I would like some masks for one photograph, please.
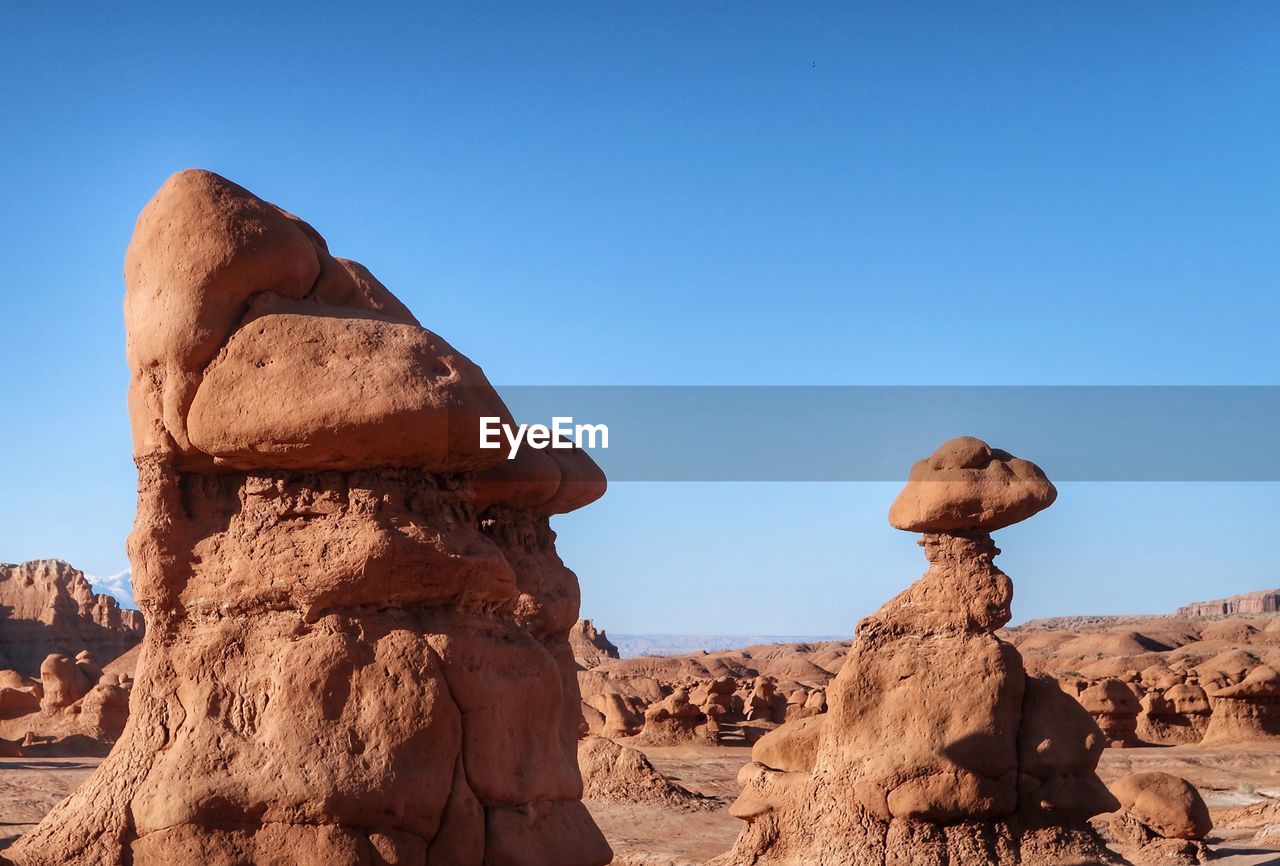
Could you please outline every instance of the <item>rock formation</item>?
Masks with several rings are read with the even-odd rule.
[[[717,863],[844,866],[867,864],[1048,864],[1116,862],[1086,821],[1117,806],[1094,772],[1105,743],[1091,717],[1051,679],[1026,676],[1018,651],[994,633],[1009,620],[1013,584],[991,561],[999,553],[988,532],[1026,518],[1051,504],[1057,493],[1039,468],[969,437],[946,442],[932,457],[914,465],[908,484],[889,511],[892,525],[925,534],[921,543],[931,566],[923,578],[858,625],[857,638],[838,677],[827,687],[828,713],[785,725],[759,741],[739,778],[744,790],[731,811],[746,822],[735,848]]]
[[[618,649],[608,638],[604,629],[597,630],[591,620],[578,620],[570,631],[569,640],[574,657],[578,664],[585,669],[593,668],[608,659],[619,659]]]
[[[672,745],[695,740],[709,739],[710,733],[707,729],[708,717],[690,700],[688,690],[678,687],[670,695],[646,708],[644,716],[644,726],[639,738],[645,743],[652,745]]]
[[[20,751],[25,756],[105,756],[121,736],[128,717],[130,680],[115,674],[104,674],[88,651],[83,651],[73,660],[56,653],[49,655],[41,665],[41,679],[33,680],[12,671],[0,671],[0,739],[21,740]]]
[[[640,803],[687,809],[706,808],[715,802],[672,782],[656,770],[641,751],[615,743],[605,737],[589,736],[580,742],[578,748],[578,761],[584,784],[584,798],[619,803]]]
[[[1137,696],[1127,683],[1117,678],[1108,678],[1093,684],[1079,694],[1078,699],[1083,707],[1095,720],[1111,747],[1131,747],[1141,745],[1136,733],[1141,705]]]
[[[1179,608],[1174,615],[1182,617],[1199,617],[1222,616],[1240,614],[1260,614],[1280,611],[1280,589],[1256,591],[1214,600],[1194,602]]]
[[[753,683],[751,692],[746,701],[746,719],[753,721],[760,720],[779,724],[785,721],[787,702],[786,697],[777,693],[776,683],[772,677],[762,676],[757,677]]]
[[[1137,736],[1140,740],[1152,743],[1173,745],[1197,743],[1202,740],[1208,728],[1211,716],[1211,706],[1206,691],[1197,685],[1179,683],[1162,690],[1153,690],[1144,695],[1141,702],[1142,712],[1138,718]]]
[[[1184,779],[1162,772],[1139,772],[1122,777],[1109,787],[1121,807],[1117,812],[1094,819],[1105,836],[1123,850],[1130,859],[1137,863],[1170,864],[1197,864],[1206,859],[1208,853],[1203,842],[1213,826],[1206,803],[1194,786]]]
[[[142,615],[138,610],[123,610],[111,596],[94,593],[83,573],[62,560],[46,559],[17,564],[0,564],[0,668],[13,669],[26,676],[37,676],[44,658],[55,653],[72,657],[86,649],[102,662],[111,661],[141,641],[144,629]]]
[[[1266,664],[1256,668],[1237,684],[1211,693],[1212,714],[1202,741],[1204,745],[1253,742],[1280,738],[1280,672]]]
[[[479,417],[512,418],[478,367],[428,330],[361,265],[333,257],[312,227],[215,174],[190,170],[171,177],[141,213],[126,259],[129,401],[139,479],[138,515],[129,542],[135,592],[148,620],[125,736],[91,779],[5,855],[21,866],[157,866],[177,863],[478,866],[597,866],[611,860],[610,850],[582,804],[576,752],[580,704],[568,634],[578,616],[578,583],[556,554],[549,517],[586,505],[604,492],[604,477],[582,451],[524,449],[518,461],[479,447]]]

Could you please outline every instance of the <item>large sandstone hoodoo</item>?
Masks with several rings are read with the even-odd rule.
[[[575,664],[566,638],[578,615],[578,583],[556,554],[549,516],[583,506],[604,493],[604,476],[582,451],[524,451],[518,461],[479,447],[479,416],[511,417],[479,368],[427,329],[361,265],[333,257],[311,226],[216,175],[188,170],[171,177],[141,214],[126,260],[129,399],[139,477],[138,515],[129,545],[137,597],[148,619],[125,736],[91,779],[5,854],[22,866],[168,866],[175,863],[463,866],[597,866],[611,860],[610,850],[582,804],[576,745],[580,716]],[[97,702],[106,721],[119,697],[106,689]]]
[[[1093,719],[1051,679],[1027,677],[1018,651],[994,633],[1009,620],[1013,583],[991,562],[998,552],[988,533],[1029,517],[1052,503],[1057,491],[1037,467],[970,437],[949,441],[912,469],[910,480],[889,513],[893,526],[925,534],[921,543],[931,566],[923,578],[858,625],[857,639],[839,675],[827,688],[828,713],[788,724],[759,741],[740,777],[744,790],[731,811],[747,822],[734,849],[717,863],[801,866],[861,866],[865,864],[1051,864],[1116,862],[1087,821],[1118,806],[1094,773],[1105,742]]]

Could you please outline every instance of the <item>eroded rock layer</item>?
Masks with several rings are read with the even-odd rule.
[[[586,504],[604,492],[604,478],[583,452],[537,452],[516,466],[478,447],[477,417],[510,415],[477,367],[417,322],[391,293],[356,263],[332,258],[312,227],[213,174],[184,171],[170,179],[143,212],[127,259],[130,402],[139,475],[139,512],[129,544],[136,595],[149,619],[124,737],[90,781],[5,854],[22,866],[188,863],[461,866],[601,866],[612,854],[582,804],[576,753],[580,700],[568,634],[578,615],[578,583],[556,554],[549,516]]]

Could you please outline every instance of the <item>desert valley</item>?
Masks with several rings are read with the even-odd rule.
[[[997,635],[1018,649],[1031,673],[1050,676],[1090,714],[1107,740],[1097,765],[1099,778],[1112,787],[1133,775],[1168,785],[1168,776],[1189,781],[1208,810],[1163,811],[1151,802],[1094,819],[1113,847],[1133,862],[1259,864],[1280,861],[1280,611],[1280,590],[1189,604],[1176,612],[1130,617],[1067,617],[1000,629]],[[853,641],[766,644],[712,652],[622,658],[604,631],[581,619],[569,633],[581,689],[582,736],[577,749],[587,807],[623,866],[687,866],[709,862],[733,848],[744,823],[734,810],[756,766],[785,774],[813,766],[812,731],[824,723],[829,693],[849,654]],[[141,625],[106,596],[93,596],[83,575],[65,563],[50,560],[0,567],[0,604],[10,611],[2,635],[21,634],[0,647],[0,768],[0,843],[7,848],[89,776],[121,736],[138,656]]]

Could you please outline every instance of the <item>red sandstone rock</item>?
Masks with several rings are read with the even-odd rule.
[[[685,809],[705,808],[715,803],[670,781],[656,770],[642,752],[613,742],[603,737],[589,736],[578,745],[578,760],[584,784],[584,798],[617,803],[640,803]]]
[[[1053,485],[1035,464],[1016,458],[973,437],[960,437],[944,443],[928,458],[918,462],[912,467],[907,484],[891,506],[889,520],[896,528],[916,532],[990,532],[1026,519],[1052,504],[1058,494]]]
[[[357,264],[333,258],[312,227],[214,174],[189,170],[172,177],[143,211],[126,262],[130,405],[139,475],[138,515],[129,544],[136,594],[149,619],[124,737],[90,780],[5,855],[20,866],[169,866],[174,863],[477,866],[602,866],[612,854],[582,805],[577,755],[580,698],[568,635],[578,616],[578,582],[557,556],[547,516],[585,503],[603,492],[603,477],[584,452],[563,457],[532,499],[526,486],[490,482],[478,497],[472,471],[503,460],[502,452],[478,449],[477,415],[509,415],[477,366],[419,324],[390,293]],[[120,721],[120,671],[113,671],[79,702],[80,716],[105,730]]]
[[[1208,852],[1202,843],[1213,826],[1207,806],[1196,788],[1184,779],[1162,772],[1140,772],[1121,777],[1109,787],[1121,805],[1119,812],[1094,819],[1104,834],[1115,842],[1136,864],[1198,864],[1207,858]]]
[[[864,863],[949,864],[956,866],[1117,862],[1086,821],[1090,817],[1116,805],[1094,772],[1104,744],[1101,733],[1087,713],[1049,678],[1028,678],[1017,650],[994,633],[1008,621],[1013,584],[991,563],[998,551],[985,531],[1023,519],[1053,501],[1053,487],[1036,467],[973,440],[953,440],[917,468],[890,516],[894,526],[926,529],[922,545],[931,564],[926,576],[858,625],[857,638],[838,676],[826,687],[826,715],[789,723],[758,742],[760,759],[745,767],[739,777],[743,792],[730,811],[746,823],[734,849],[716,862],[720,864],[859,866]]]
[[[1137,694],[1123,681],[1116,678],[1108,678],[1092,685],[1080,694],[1078,700],[1094,719],[1112,747],[1131,747],[1141,744],[1136,733],[1138,718],[1141,708]]]
[[[591,620],[578,620],[569,633],[569,642],[576,662],[586,670],[596,666],[606,659],[619,659],[618,648],[610,641],[603,629],[597,630]]]
[[[121,609],[113,598],[93,592],[83,573],[61,560],[37,560],[20,564],[0,564],[0,608],[6,611],[0,634],[0,667],[11,668],[28,677],[38,675],[42,661],[52,653],[70,656],[87,649],[99,660],[110,661],[137,644],[143,635],[143,620],[140,611]]]
[[[1211,705],[1206,692],[1200,686],[1184,683],[1178,683],[1163,690],[1154,689],[1142,697],[1142,712],[1138,718],[1137,735],[1142,741],[1163,744],[1184,744],[1200,742],[1208,728],[1211,716]]]
[[[1280,590],[1266,590],[1246,593],[1217,600],[1193,602],[1177,609],[1175,615],[1181,617],[1201,617],[1230,615],[1271,613],[1280,611]]]
[[[644,726],[640,736],[641,741],[650,745],[672,745],[699,739],[708,739],[709,735],[706,729],[708,718],[698,707],[690,702],[688,690],[678,687],[670,695],[646,708]]]
[[[1280,672],[1266,664],[1253,669],[1240,683],[1210,693],[1212,712],[1202,743],[1207,744],[1229,744],[1280,739]]]

